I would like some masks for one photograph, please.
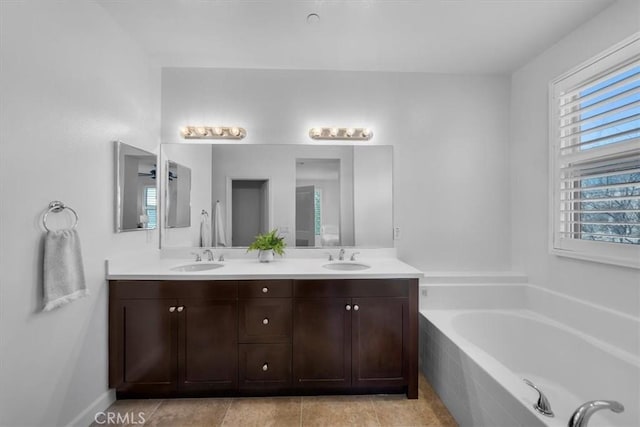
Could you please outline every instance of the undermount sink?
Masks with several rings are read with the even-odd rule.
[[[182,265],[171,268],[172,271],[183,272],[191,272],[204,271],[211,270],[223,267],[225,264],[213,263],[194,263],[190,264]]]
[[[323,268],[330,269],[330,270],[349,271],[365,270],[371,268],[369,265],[359,263],[355,262],[337,262],[335,263],[331,263],[323,265]]]

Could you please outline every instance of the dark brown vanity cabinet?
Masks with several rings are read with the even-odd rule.
[[[294,282],[294,313],[293,364],[294,386],[303,389],[324,389],[333,390],[348,389],[362,392],[407,389],[408,397],[417,397],[417,355],[417,343],[410,342],[417,326],[410,310],[413,294],[418,290],[413,291],[409,280],[359,280],[303,280]]]
[[[150,281],[110,281],[109,332],[109,384],[120,394],[145,396],[200,392],[228,391],[237,389],[238,342],[237,338],[238,318],[237,282],[222,282],[214,285],[210,282]]]
[[[335,280],[167,281],[133,281],[111,280],[109,290],[109,384],[122,397],[144,397],[204,394],[258,394],[406,392],[409,398],[417,398],[417,348],[418,326],[417,279],[343,279]]]

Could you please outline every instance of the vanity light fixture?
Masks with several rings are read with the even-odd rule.
[[[181,131],[183,138],[188,139],[243,139],[247,133],[245,129],[240,127],[219,127],[186,126]]]
[[[369,128],[342,128],[328,127],[326,128],[311,128],[309,131],[309,135],[312,139],[321,140],[368,140],[372,138],[373,134]]]

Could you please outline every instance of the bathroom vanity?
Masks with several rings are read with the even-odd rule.
[[[353,393],[406,393],[409,398],[418,398],[418,279],[420,272],[396,260],[377,260],[367,272],[335,271],[320,268],[321,260],[294,260],[266,266],[251,260],[232,260],[217,270],[177,274],[167,267],[171,262],[162,260],[157,267],[109,273],[109,383],[120,398],[210,395],[281,395]]]

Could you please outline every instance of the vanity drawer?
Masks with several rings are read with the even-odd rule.
[[[240,388],[258,388],[281,387],[289,385],[291,380],[291,344],[239,344],[239,384]]]
[[[286,342],[290,341],[292,326],[292,300],[288,298],[256,298],[240,300],[239,305],[239,325],[238,336],[240,342],[263,343]]]
[[[360,297],[408,297],[410,285],[414,279],[324,279],[316,280],[313,279],[309,280],[294,280],[294,294],[296,298]]]
[[[292,280],[256,280],[254,281],[239,281],[239,294],[240,298],[251,298],[292,297]]]

